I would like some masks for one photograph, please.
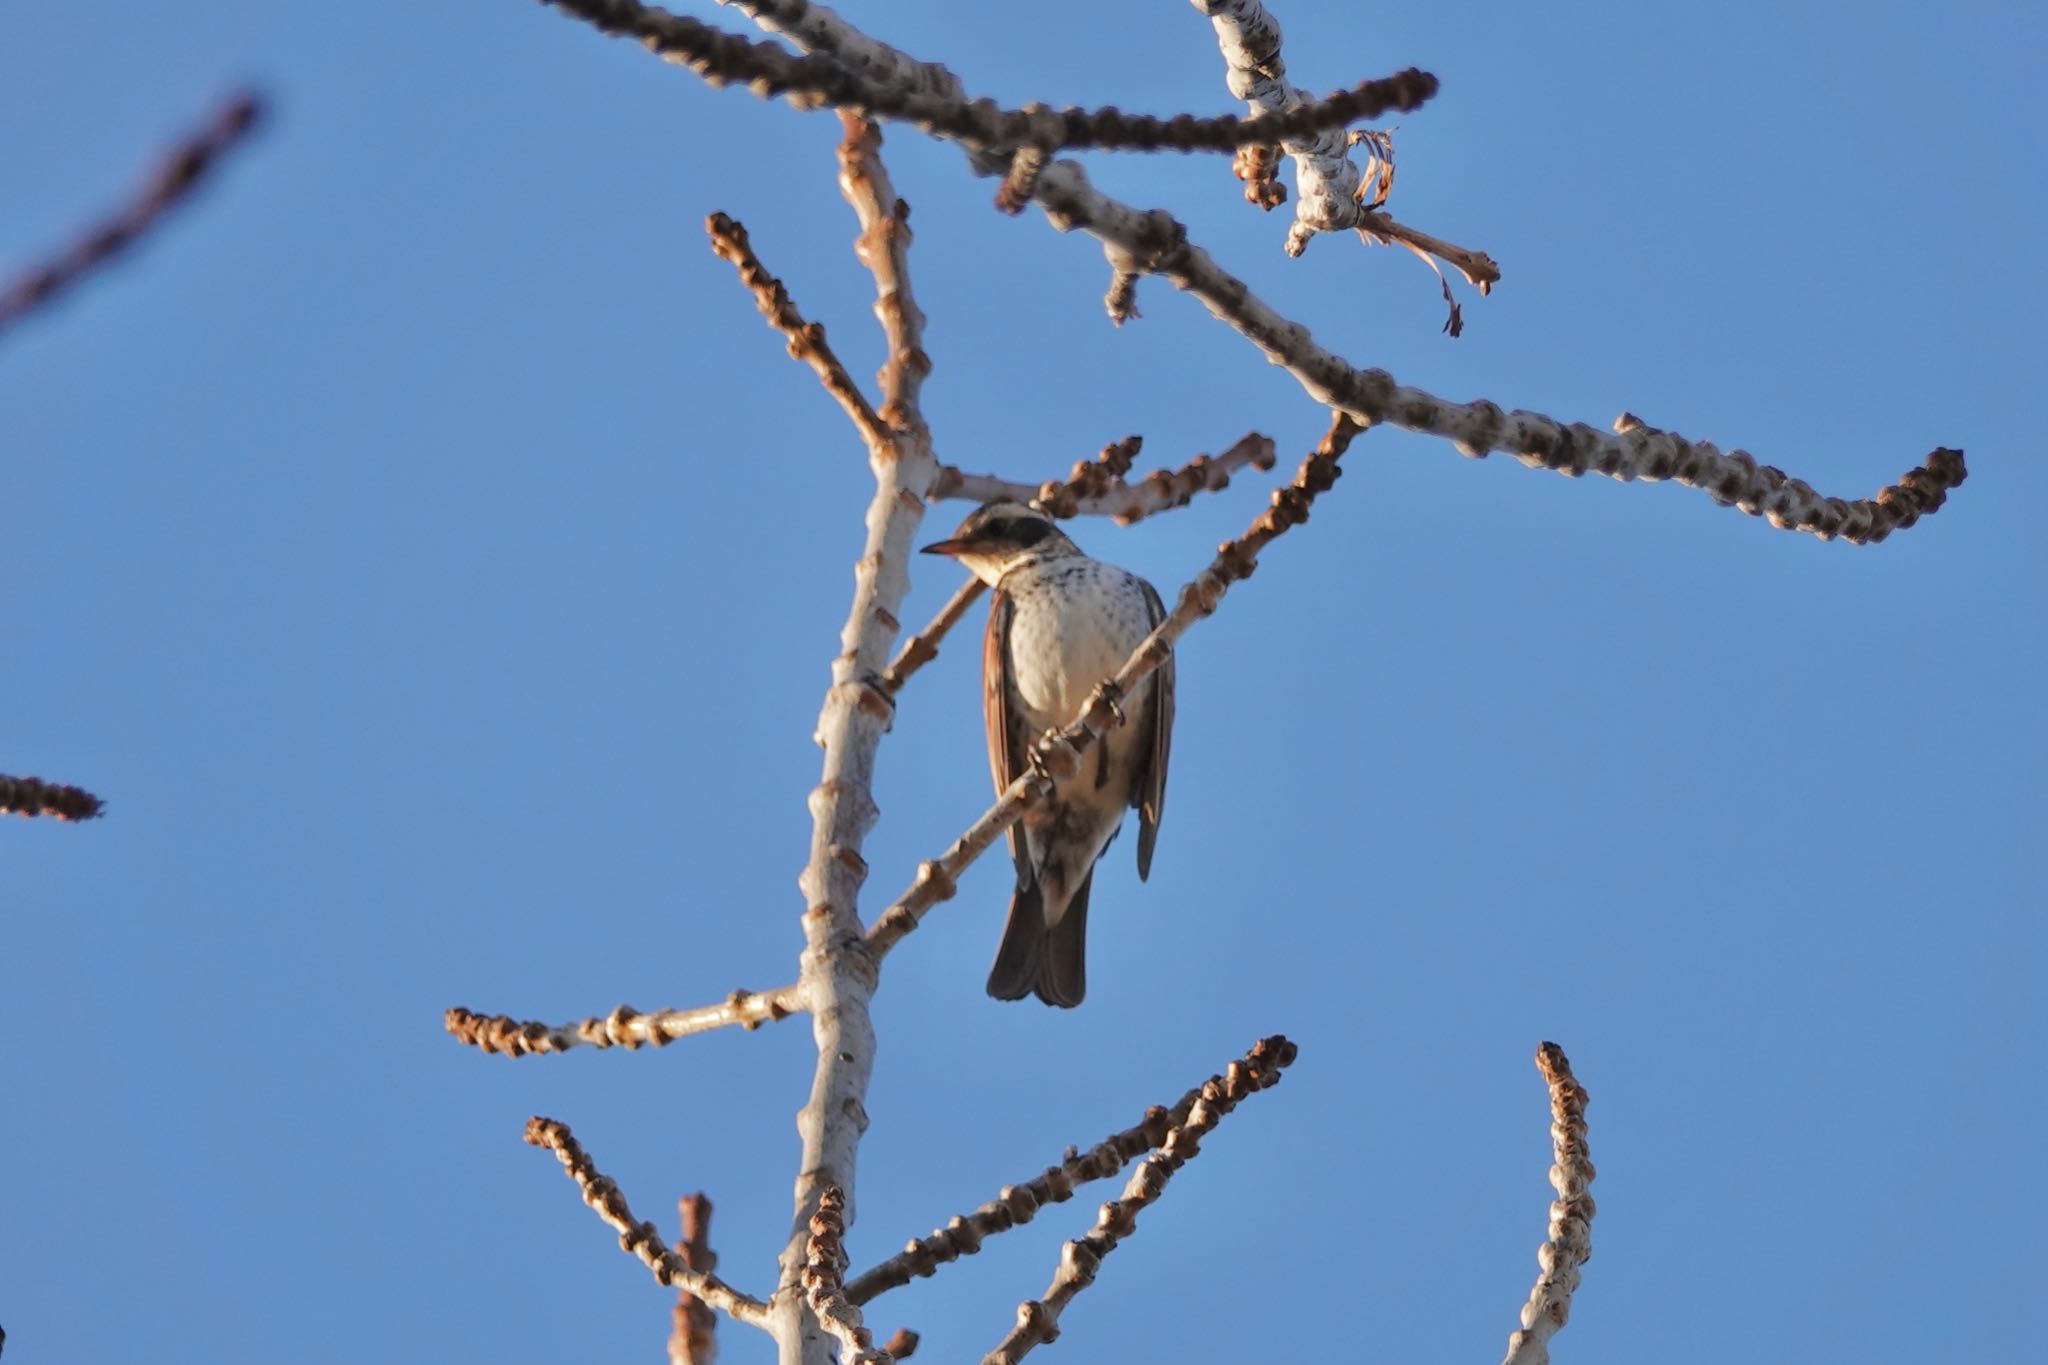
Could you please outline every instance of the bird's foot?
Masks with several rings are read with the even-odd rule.
[[[1091,702],[1091,707],[1097,700],[1107,707],[1117,727],[1125,724],[1127,719],[1122,703],[1124,690],[1113,678],[1104,680],[1095,690],[1095,695]]]

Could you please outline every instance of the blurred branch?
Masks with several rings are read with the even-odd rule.
[[[982,1365],[1014,1365],[1036,1346],[1058,1338],[1060,1314],[1076,1295],[1094,1281],[1104,1258],[1135,1230],[1137,1216],[1161,1196],[1174,1173],[1199,1153],[1201,1140],[1244,1099],[1279,1082],[1281,1071],[1295,1059],[1298,1049],[1286,1039],[1278,1036],[1264,1040],[1243,1060],[1231,1064],[1224,1075],[1208,1080],[1187,1116],[1169,1130],[1159,1149],[1137,1167],[1120,1198],[1102,1205],[1094,1227],[1080,1239],[1065,1244],[1059,1267],[1042,1299],[1027,1301],[1018,1308],[1016,1325],[984,1360]]]
[[[699,1298],[738,1321],[765,1327],[768,1305],[732,1287],[710,1272],[692,1269],[679,1254],[669,1249],[654,1223],[636,1222],[617,1184],[597,1170],[566,1124],[537,1115],[527,1123],[525,1142],[552,1151],[577,1185],[585,1203],[620,1234],[620,1247],[643,1261],[663,1286],[681,1285]]]
[[[1591,1256],[1590,1225],[1596,1206],[1588,1190],[1596,1171],[1590,1159],[1585,1111],[1589,1096],[1575,1078],[1563,1050],[1553,1042],[1541,1043],[1535,1060],[1549,1087],[1552,1120],[1553,1162],[1548,1176],[1558,1198],[1551,1203],[1547,1239],[1538,1252],[1540,1272],[1521,1315],[1522,1329],[1512,1334],[1503,1365],[1548,1365],[1548,1340],[1567,1323],[1572,1295],[1580,1281],[1579,1267]]]
[[[0,289],[0,333],[49,302],[96,269],[114,260],[160,223],[171,210],[187,199],[228,150],[237,145],[259,122],[264,108],[257,94],[244,91],[224,103],[205,126],[181,143],[155,167],[136,199],[85,231],[59,255],[26,271]]]
[[[717,1351],[715,1311],[687,1288],[679,1288],[668,1349],[670,1365],[715,1365]],[[717,1256],[709,1247],[709,1227],[714,1205],[706,1195],[700,1192],[685,1196],[679,1202],[681,1236],[674,1249],[688,1268],[703,1275],[716,1269]]]
[[[0,814],[13,814],[26,817],[47,816],[60,821],[79,821],[96,818],[104,813],[104,801],[81,787],[46,782],[38,777],[16,777],[0,774]]]
[[[987,1237],[1031,1221],[1044,1205],[1068,1201],[1078,1186],[1118,1174],[1132,1159],[1162,1146],[1171,1132],[1185,1123],[1211,1082],[1192,1088],[1171,1109],[1152,1107],[1140,1123],[1106,1138],[1084,1153],[1070,1147],[1061,1164],[1022,1184],[1003,1187],[996,1198],[966,1215],[953,1217],[944,1228],[911,1243],[903,1251],[863,1273],[847,1284],[847,1295],[854,1303],[865,1304],[888,1290],[907,1284],[914,1278],[931,1275],[942,1265],[978,1251]],[[1258,1042],[1239,1065],[1259,1074],[1286,1064],[1278,1059],[1283,1046],[1290,1061],[1293,1046],[1275,1038]]]
[[[643,1014],[624,1004],[608,1015],[560,1025],[518,1020],[502,1015],[482,1015],[457,1006],[444,1013],[444,1028],[459,1041],[484,1051],[516,1057],[563,1052],[582,1045],[598,1049],[617,1047],[633,1050],[644,1046],[660,1047],[686,1036],[735,1025],[751,1031],[766,1022],[776,1022],[805,1008],[798,986],[790,985],[766,992],[736,991],[720,1004]]]
[[[870,448],[886,447],[891,437],[888,429],[827,343],[823,324],[806,322],[793,303],[784,285],[767,271],[753,251],[745,227],[722,212],[709,215],[705,224],[716,255],[734,265],[743,284],[753,293],[759,313],[788,340],[788,355],[809,365],[832,396],[841,404]]]
[[[1032,747],[1030,765],[939,859],[922,863],[911,886],[876,919],[865,935],[865,953],[877,963],[917,926],[932,907],[957,893],[957,876],[1050,791],[1053,781],[1078,774],[1082,757],[1120,718],[1119,699],[1169,658],[1176,643],[1194,621],[1213,613],[1232,583],[1250,576],[1264,547],[1294,525],[1304,522],[1316,496],[1333,485],[1340,471],[1336,462],[1362,428],[1340,413],[1318,448],[1305,460],[1291,485],[1273,491],[1271,507],[1239,538],[1222,546],[1213,562],[1182,589],[1173,612],[1135,649],[1114,678],[1097,688],[1075,721],[1063,730],[1047,733]]]
[[[1314,135],[1393,110],[1416,110],[1437,91],[1436,78],[1412,68],[1383,79],[1366,81],[1321,101],[1307,101],[1249,118],[1229,114],[1211,117],[1131,115],[1112,107],[1055,110],[1041,104],[1007,111],[986,100],[969,101],[924,88],[871,79],[852,67],[820,54],[795,55],[777,44],[760,42],[633,0],[547,0],[551,5],[609,35],[634,38],[661,58],[686,66],[716,88],[738,82],[765,99],[786,94],[798,109],[839,108],[910,122],[932,134],[989,146],[1032,147],[1047,151],[1078,149],[1233,151],[1239,146]]]

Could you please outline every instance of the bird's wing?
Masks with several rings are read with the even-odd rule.
[[[991,594],[991,608],[985,633],[982,670],[985,724],[991,773],[998,795],[1006,790],[1023,769],[1031,737],[1019,734],[1005,681],[1007,674],[1007,643],[1014,608],[1009,594],[997,587]],[[1020,877],[1023,872],[1020,824],[1012,824],[1007,833],[1012,856],[1019,860]]]
[[[1137,864],[1141,880],[1148,877],[1164,801],[1175,708],[1175,660],[1171,655],[1152,675],[1151,735],[1140,751],[1139,770],[1132,785],[1133,801],[1140,813]],[[1147,601],[1149,621],[1155,629],[1167,615],[1157,591],[1149,583],[1139,580]]]

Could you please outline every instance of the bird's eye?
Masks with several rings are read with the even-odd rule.
[[[1006,528],[1014,542],[1022,546],[1035,545],[1053,532],[1053,525],[1048,521],[1037,518],[1017,520]]]

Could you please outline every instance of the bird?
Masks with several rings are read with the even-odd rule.
[[[951,537],[923,547],[923,553],[952,557],[993,590],[981,664],[985,724],[992,777],[999,793],[1030,768],[1033,743],[1045,732],[1072,724],[1098,685],[1111,678],[1166,615],[1160,596],[1144,578],[1085,554],[1043,510],[1012,501],[995,501],[970,513]],[[1137,870],[1148,879],[1163,805],[1174,715],[1175,673],[1172,657],[1118,702],[1122,718],[1084,758],[1079,773],[1063,779],[1008,832],[1017,881],[987,986],[989,996],[1012,1001],[1034,994],[1048,1005],[1072,1009],[1086,995],[1085,934],[1093,870],[1131,808],[1138,809]]]

